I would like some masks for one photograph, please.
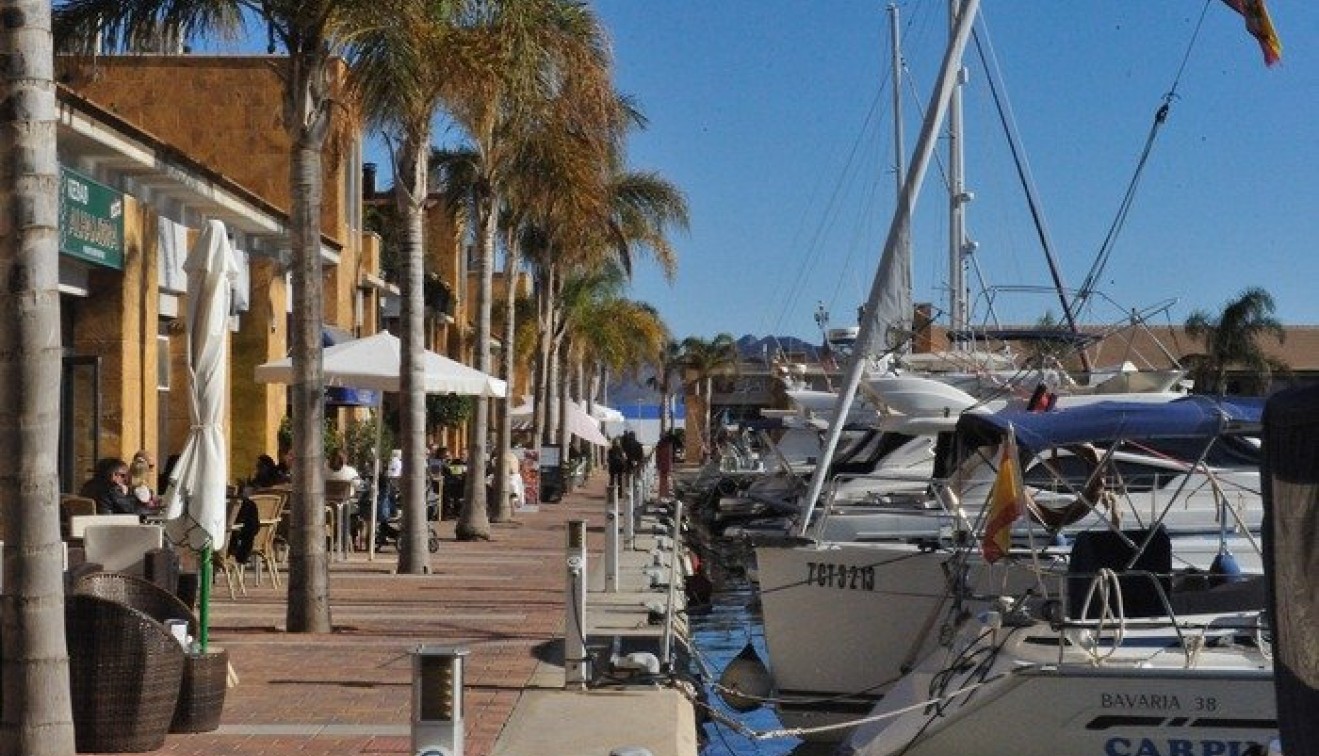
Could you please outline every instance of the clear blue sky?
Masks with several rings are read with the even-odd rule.
[[[1192,309],[1216,310],[1246,286],[1263,286],[1274,295],[1284,324],[1319,324],[1319,52],[1319,7],[1308,0],[1268,0],[1284,48],[1282,64],[1268,69],[1240,17],[1219,0],[1210,0],[1197,39],[1190,44],[1206,0],[1099,1],[982,0],[982,13],[1064,277],[1073,286],[1085,276],[1112,223],[1157,111],[1190,48],[1174,101],[1105,272],[1102,289],[1123,308],[1144,308],[1166,299],[1178,300],[1161,322],[1181,323]],[[650,124],[629,141],[632,168],[658,171],[685,191],[691,209],[691,231],[676,236],[679,277],[669,286],[653,264],[640,266],[631,296],[655,304],[677,338],[718,334],[792,335],[818,341],[813,315],[818,301],[830,309],[832,325],[847,324],[866,297],[891,216],[894,192],[888,23],[884,0],[594,0],[613,40],[618,89],[637,99]],[[989,285],[1048,284],[1046,268],[986,85],[984,67],[971,49],[966,100],[967,187],[976,194],[967,219],[981,274]],[[914,144],[946,34],[946,0],[900,1],[905,51],[913,80],[903,98],[908,152]],[[917,210],[914,299],[944,304],[947,262],[946,201],[939,167],[931,168]],[[1037,297],[999,312],[1006,321],[1032,322],[1045,313],[1060,314],[1055,300]],[[1091,321],[1111,321],[1113,309],[1095,309]]]

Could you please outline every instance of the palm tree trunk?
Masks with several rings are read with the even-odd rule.
[[[548,414],[550,351],[552,322],[551,317],[551,303],[553,296],[553,268],[547,265],[542,274],[538,275],[537,298],[537,321],[536,372],[534,390],[534,439],[537,444],[549,443]]]
[[[704,417],[703,442],[711,458],[718,451],[715,443],[716,435],[713,429],[712,422],[712,378],[707,375],[702,382],[704,394]]]
[[[570,373],[568,362],[569,341],[566,337],[559,341],[554,360],[555,382],[558,391],[557,398],[558,421],[557,428],[557,438],[561,451],[561,466],[564,473],[564,491],[569,490],[570,479],[567,474],[569,469],[569,453],[571,441],[571,435],[569,427]]]
[[[511,395],[502,403],[498,421],[496,444],[495,476],[493,488],[494,500],[491,519],[495,522],[506,522],[512,518],[510,499],[511,491],[508,483],[509,477],[513,472],[508,463],[509,452],[512,447],[511,417],[508,410],[513,400]],[[514,384],[516,360],[515,346],[516,322],[516,280],[519,263],[519,250],[514,240],[510,239],[507,244],[507,252],[504,276],[506,294],[501,375],[511,390]]]
[[[427,193],[425,158],[430,140],[430,129],[424,128],[405,139],[400,155],[396,185],[396,203],[403,222],[402,236],[405,272],[402,283],[402,304],[400,386],[403,461],[402,496],[404,525],[399,544],[398,571],[402,574],[427,574],[430,570],[428,543],[429,532],[426,507],[427,467],[425,438],[426,424],[424,365],[420,358],[424,350],[424,253],[423,206]]]
[[[5,154],[0,164],[0,206],[5,214],[0,242],[0,317],[9,327],[0,330],[0,377],[9,407],[0,430],[0,455],[9,462],[0,478],[0,522],[5,523],[6,558],[3,567],[4,594],[0,601],[0,688],[4,711],[0,719],[0,753],[8,755],[61,756],[75,752],[63,610],[62,553],[59,524],[59,482],[53,462],[57,456],[61,356],[57,234],[59,185],[56,155],[56,107],[49,2],[8,0],[0,45],[8,62],[3,74],[3,113],[0,117],[0,144]]]
[[[323,294],[320,255],[320,216],[322,196],[322,156],[320,142],[301,135],[291,160],[290,177],[292,189],[291,229],[293,262],[292,283],[294,305],[291,351],[293,374],[291,389],[293,444],[292,490],[290,504],[288,595],[286,621],[289,632],[330,632],[332,628],[329,599],[328,556],[325,539],[323,426],[324,428],[322,342]]]
[[[463,509],[455,528],[456,537],[460,540],[489,540],[490,534],[486,495],[487,446],[490,401],[485,397],[477,397],[470,428],[468,458]],[[492,369],[490,348],[493,278],[493,259],[498,223],[498,199],[488,191],[479,200],[480,229],[478,238],[477,273],[479,283],[476,300],[476,331],[474,336],[476,344],[477,369],[489,373]]]

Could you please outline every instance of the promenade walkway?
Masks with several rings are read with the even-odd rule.
[[[259,588],[248,571],[248,596],[230,599],[222,586],[213,594],[211,643],[227,649],[240,683],[228,690],[220,728],[212,733],[171,735],[161,753],[202,754],[410,754],[411,649],[420,644],[464,644],[471,650],[465,662],[465,756],[522,753],[516,748],[495,745],[528,688],[540,688],[536,710],[545,709],[544,694],[562,686],[561,655],[564,618],[566,522],[576,519],[587,521],[589,559],[598,563],[604,543],[605,476],[598,475],[558,503],[540,505],[539,511],[518,513],[513,522],[492,525],[491,542],[456,542],[451,521],[437,524],[443,543],[431,559],[432,575],[393,575],[397,554],[389,548],[370,562],[363,553],[331,565],[332,634],[285,633],[285,589],[274,590],[268,577]],[[653,693],[669,697],[679,728],[689,725],[690,710],[675,692],[660,689]],[[693,733],[675,736],[682,746],[652,751],[657,755],[695,753]],[[610,751],[564,745],[559,752],[542,748],[543,756],[575,756]],[[654,721],[654,699],[630,707]],[[578,701],[556,717],[572,716],[573,706],[590,706],[591,696],[576,695]]]

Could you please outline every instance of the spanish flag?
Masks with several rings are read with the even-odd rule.
[[[1013,523],[1025,513],[1027,501],[1018,462],[1014,430],[1009,425],[1009,431],[1003,443],[996,479],[991,490],[987,504],[989,510],[982,542],[982,553],[987,562],[993,563],[1008,554],[1011,543],[1011,530]]]
[[[1225,4],[1234,9],[1244,17],[1247,31],[1258,40],[1267,66],[1272,66],[1280,61],[1282,47],[1263,0],[1222,0]]]

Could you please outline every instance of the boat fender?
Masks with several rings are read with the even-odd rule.
[[[1210,566],[1210,574],[1209,583],[1210,587],[1232,582],[1236,582],[1246,579],[1237,560],[1230,550],[1223,548],[1216,556]]]
[[[732,709],[739,712],[748,712],[760,707],[765,700],[769,698],[771,691],[771,679],[767,668],[749,641],[734,659],[729,663],[720,676],[717,690],[721,699]]]

